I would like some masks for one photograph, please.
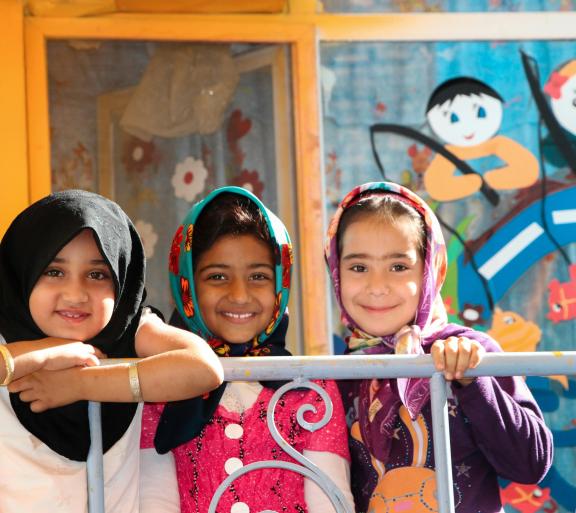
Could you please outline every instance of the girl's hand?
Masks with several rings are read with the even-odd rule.
[[[42,350],[45,361],[43,369],[52,371],[65,369],[77,366],[94,366],[99,365],[99,358],[106,357],[101,351],[88,344],[80,342],[71,342],[66,344],[50,347]]]
[[[464,371],[477,367],[485,354],[485,350],[479,342],[463,337],[450,337],[445,340],[438,340],[432,345],[431,352],[435,366],[438,371],[444,371],[446,380],[457,380],[462,386],[466,386],[473,382],[475,378],[463,378]]]
[[[78,374],[81,370],[79,367],[60,370],[42,370],[34,372],[14,381],[8,386],[8,390],[13,393],[18,393],[22,401],[30,403],[30,407],[31,411],[38,413],[49,409],[67,405],[82,399],[81,381]]]

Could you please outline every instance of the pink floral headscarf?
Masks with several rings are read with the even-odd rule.
[[[351,204],[355,204],[361,197],[374,194],[394,194],[402,201],[413,207],[423,217],[427,230],[425,254],[423,288],[414,325],[418,327],[423,333],[432,330],[436,331],[446,324],[446,314],[444,306],[440,298],[440,290],[445,278],[447,266],[446,246],[438,220],[432,211],[422,199],[407,189],[397,184],[389,182],[371,182],[356,187],[343,199],[332,219],[329,227],[325,250],[326,260],[328,264],[332,281],[341,310],[341,319],[344,325],[359,335],[360,331],[343,307],[341,300],[340,289],[339,257],[337,244],[337,232],[342,214]]]
[[[458,325],[447,323],[446,311],[440,295],[440,290],[446,276],[447,262],[446,248],[439,223],[433,212],[423,200],[411,191],[397,184],[388,182],[372,182],[355,187],[341,202],[330,223],[325,249],[325,255],[335,292],[341,311],[342,322],[352,333],[346,340],[349,354],[429,354],[431,345],[437,340],[462,335],[475,339],[485,338],[480,333]],[[421,295],[413,325],[402,327],[397,333],[382,337],[375,337],[361,330],[343,307],[341,299],[340,274],[337,234],[343,212],[362,197],[389,193],[414,208],[423,218],[426,228],[426,246]],[[386,461],[390,442],[400,405],[404,405],[414,420],[430,398],[428,379],[418,378],[396,379],[387,379],[376,381],[365,380],[360,384],[359,397],[359,421],[363,439],[372,454],[382,461]]]

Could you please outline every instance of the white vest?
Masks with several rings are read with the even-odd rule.
[[[0,387],[0,513],[87,513],[87,480],[85,463],[70,460],[53,451],[21,425],[11,406],[7,387]],[[139,452],[142,405],[139,405],[136,415],[125,434],[104,456],[105,503],[107,513],[138,513]],[[0,334],[0,344],[5,342]]]

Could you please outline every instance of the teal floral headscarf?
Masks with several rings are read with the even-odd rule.
[[[287,231],[282,221],[263,204],[254,194],[240,187],[229,186],[216,189],[205,198],[192,207],[177,230],[173,239],[169,259],[169,278],[173,297],[179,314],[189,330],[206,339],[216,353],[221,356],[229,355],[232,347],[224,340],[218,339],[207,327],[200,312],[194,282],[194,258],[192,246],[196,221],[204,210],[215,198],[224,193],[235,194],[247,198],[254,203],[263,214],[273,246],[273,252],[275,276],[275,304],[273,316],[266,328],[243,348],[243,354],[257,355],[270,353],[265,342],[280,324],[287,308],[293,259],[291,242]]]

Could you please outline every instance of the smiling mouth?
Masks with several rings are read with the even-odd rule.
[[[88,318],[90,314],[86,312],[75,311],[63,310],[59,310],[55,312],[62,318],[67,321],[76,322],[82,321]]]
[[[370,312],[371,313],[385,313],[390,311],[396,307],[394,306],[376,306],[378,307],[373,306],[363,305],[362,308],[366,311]]]
[[[473,133],[469,135],[465,135],[464,137],[466,140],[470,140],[474,137],[475,133]]]
[[[220,316],[221,315],[226,318],[226,320],[239,324],[247,322],[255,318],[257,313],[251,312],[220,312]]]

